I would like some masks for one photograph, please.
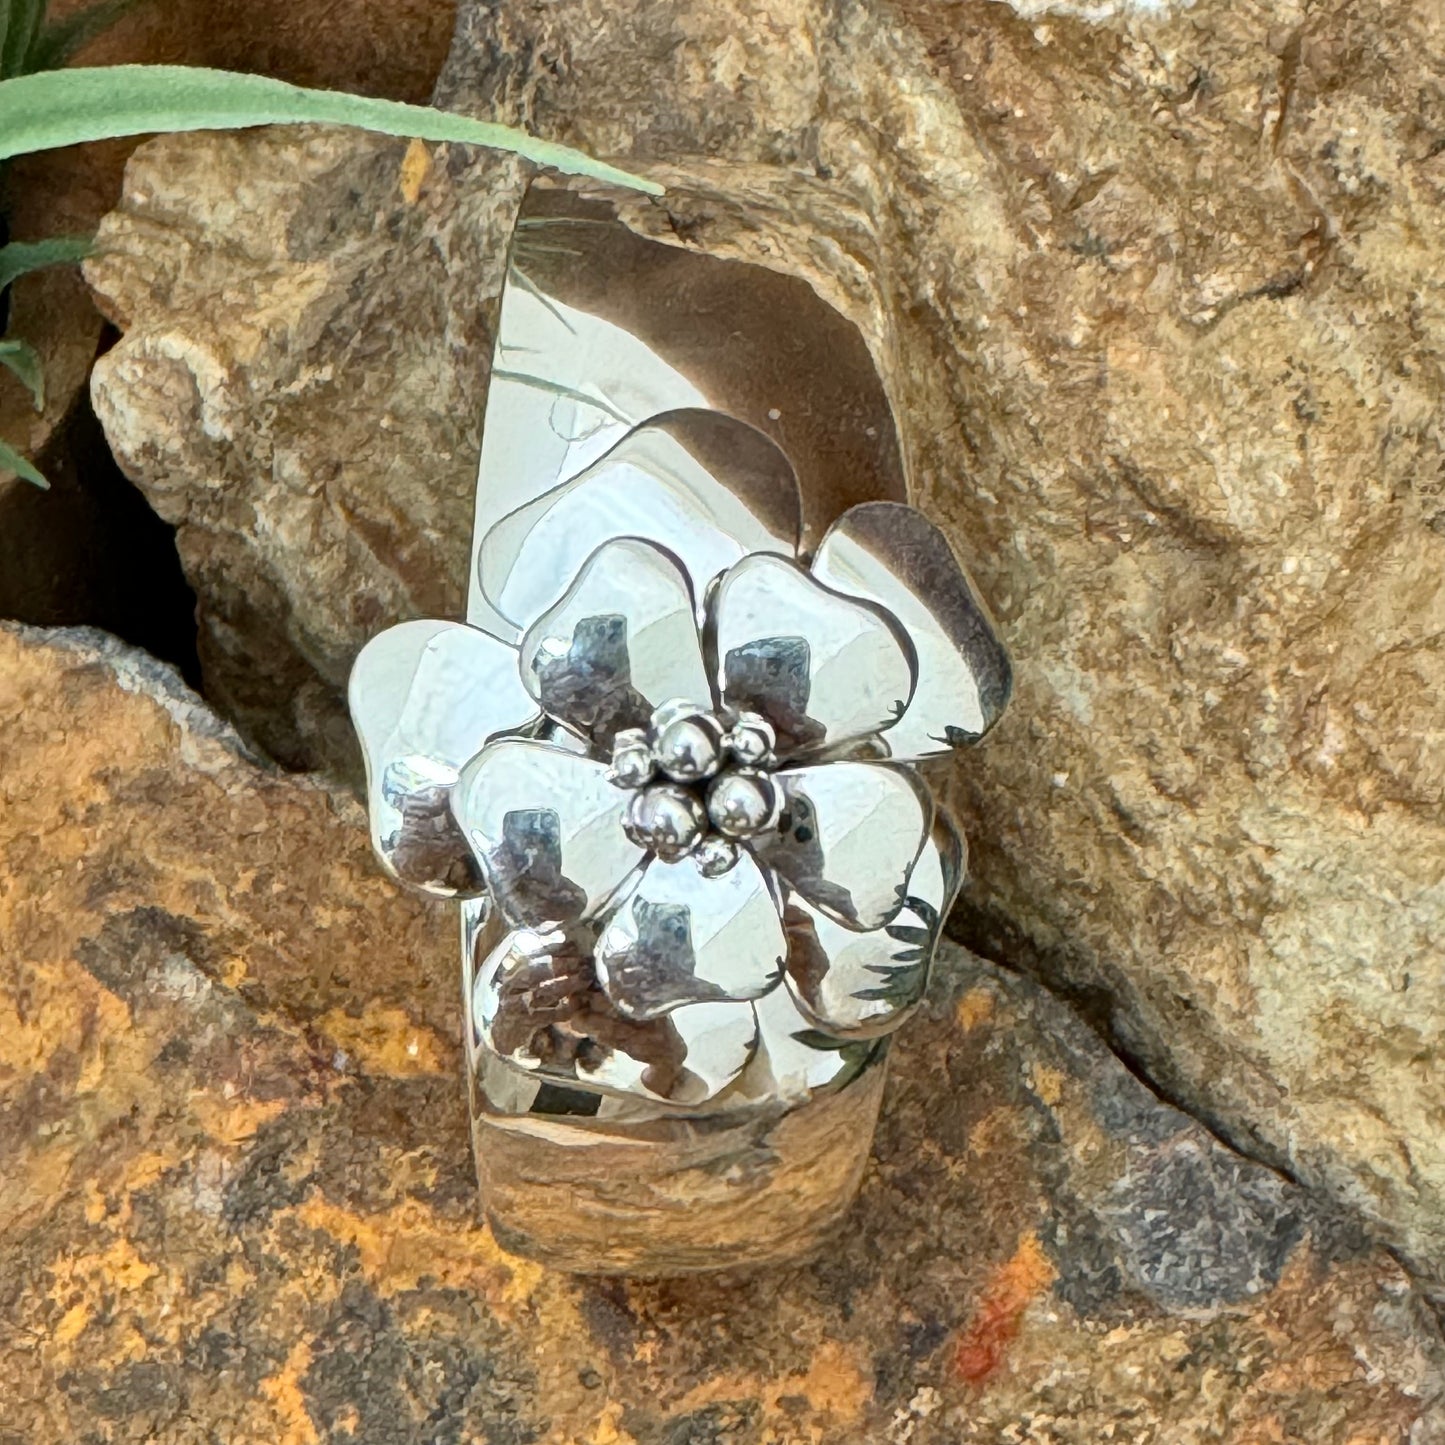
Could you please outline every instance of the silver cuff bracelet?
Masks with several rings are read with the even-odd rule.
[[[964,866],[964,845],[911,763],[976,741],[996,722],[1010,694],[1010,663],[985,609],[941,532],[910,506],[893,416],[860,332],[800,279],[638,235],[605,193],[537,181],[526,194],[509,257],[482,443],[466,622],[407,621],[372,639],[355,662],[349,698],[367,762],[372,840],[385,869],[404,885],[460,903],[463,991],[474,1144],[484,1208],[501,1244],[563,1269],[666,1274],[792,1258],[812,1248],[852,1200],[868,1155],[880,1098],[887,1038],[917,1005]]]

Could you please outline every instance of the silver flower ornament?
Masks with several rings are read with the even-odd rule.
[[[1008,657],[945,538],[917,512],[896,502],[863,503],[842,515],[807,562],[798,555],[796,492],[745,508],[703,468],[657,467],[658,427],[640,427],[583,476],[495,526],[478,548],[482,575],[503,537],[507,591],[528,601],[501,614],[519,628],[516,645],[469,625],[407,622],[374,638],[358,657],[351,680],[352,709],[367,761],[373,845],[396,878],[433,896],[488,900],[497,926],[473,968],[469,1006],[474,1045],[526,1075],[590,1093],[685,1107],[795,1098],[843,1084],[919,1003],[939,933],[963,874],[963,843],[909,762],[977,740],[1000,715],[1009,691]],[[650,475],[668,503],[639,518],[614,504],[639,449],[653,457]],[[561,596],[546,597],[547,570],[582,556]],[[598,519],[621,514],[643,534],[596,537]]]

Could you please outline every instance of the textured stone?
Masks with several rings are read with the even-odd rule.
[[[461,615],[474,479],[491,336],[487,308],[499,289],[503,248],[520,188],[513,163],[493,160],[486,184],[416,193],[401,144],[309,130],[305,133],[179,138],[144,148],[128,169],[128,194],[138,199],[121,246],[114,219],[102,228],[107,253],[91,264],[103,306],[129,333],[93,385],[109,438],[163,517],[177,525],[181,561],[204,600],[199,643],[209,691],[271,754],[291,765],[342,762],[355,752],[342,695],[351,660],[365,638],[396,617]],[[189,198],[213,193],[220,207],[202,219]]]
[[[8,370],[0,374],[0,438],[28,456],[40,456],[75,399],[81,393],[99,340],[102,322],[74,268],[47,272],[29,277],[14,288],[8,331],[9,337],[23,339],[36,348],[44,373],[43,407],[37,409],[30,391]],[[17,482],[12,472],[0,469],[0,495]]]
[[[235,1445],[473,1441],[605,1445],[1094,1442],[1289,1441],[1320,1445],[1424,1445],[1441,1440],[1445,1349],[1436,1320],[1399,1266],[1267,1168],[1235,1155],[1133,1078],[1078,1019],[1036,985],[950,949],[931,1003],[896,1051],[875,1157],[848,1225],[814,1264],[668,1285],[576,1280],[506,1254],[477,1219],[461,1082],[450,920],[396,893],[369,862],[358,807],[349,796],[261,765],[166,669],[97,633],[0,631],[0,1307],[1,1443],[233,1441]]]
[[[209,65],[263,73],[294,82],[424,102],[446,49],[455,8],[452,0],[338,0],[323,7],[299,6],[283,0],[170,0],[163,6],[138,6],[119,18],[77,57],[83,64],[160,63]],[[9,331],[35,344],[44,364],[47,402],[37,415],[27,390],[0,368],[0,437],[54,468],[46,451],[85,385],[100,337],[102,321],[74,267],[28,279],[16,289]],[[20,156],[6,164],[0,178],[0,205],[11,239],[33,240],[55,235],[89,235],[116,200],[130,140]],[[46,15],[60,21],[84,7],[84,0],[50,0]],[[0,471],[0,498],[10,486],[10,474]]]
[[[1445,487],[1439,411],[1445,315],[1445,20],[1434,0],[1166,5],[823,4],[821,0],[569,0],[556,4],[465,4],[439,98],[674,177],[706,177],[721,201],[636,206],[636,225],[677,243],[764,261],[806,277],[862,324],[897,405],[916,501],[949,530],[994,605],[1018,662],[1015,706],[984,754],[959,767],[951,786],[971,822],[976,876],[957,925],[963,936],[1068,990],[1160,1086],[1229,1135],[1375,1220],[1421,1269],[1445,1278],[1445,1075],[1439,1067],[1445,921]],[[321,133],[158,143],[139,155],[91,279],[129,334],[96,373],[95,398],[120,457],[170,518],[202,600],[211,686],[252,735],[293,763],[340,759],[339,685],[363,635],[396,615],[458,612],[490,305],[516,176],[509,162],[436,153]],[[856,230],[858,208],[876,218],[876,245]]]
[[[206,65],[267,74],[295,83],[424,102],[446,52],[455,10],[455,0],[335,0],[324,6],[299,5],[283,0],[168,0],[164,6],[137,6],[89,46],[82,58],[85,64],[152,63]],[[52,0],[48,10],[58,18],[82,8],[85,0]]]

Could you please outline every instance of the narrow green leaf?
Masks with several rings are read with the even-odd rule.
[[[51,266],[77,263],[91,253],[94,244],[88,237],[57,237],[34,243],[14,242],[0,247],[0,291],[20,277],[36,270]]]
[[[139,0],[98,0],[98,2],[44,27],[35,38],[23,67],[24,74],[61,68],[75,54],[113,25],[137,4]]]
[[[39,355],[31,344],[17,338],[0,339],[0,365],[10,370],[29,389],[36,411],[43,410],[45,394],[43,365]]]
[[[5,34],[0,44],[0,77],[6,78],[23,74],[27,68],[26,63],[38,34],[45,10],[45,0],[7,0],[8,20]]]
[[[3,54],[8,40],[11,21],[12,0],[0,0],[0,54]],[[7,78],[0,71],[0,79]]]
[[[386,134],[435,141],[465,142],[513,152],[540,165],[659,195],[662,186],[588,157],[572,148],[536,139],[519,130],[416,105],[299,87],[266,77],[198,67],[125,65],[52,71],[0,81],[0,158],[106,138],[172,131],[229,129],[276,123],[318,122],[352,125]]]
[[[49,482],[29,461],[2,439],[0,439],[0,472],[11,471],[21,478],[43,489],[49,489]]]

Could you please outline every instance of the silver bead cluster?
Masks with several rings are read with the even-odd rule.
[[[769,772],[775,764],[775,733],[768,721],[754,713],[741,713],[724,718],[706,707],[674,700],[654,711],[647,728],[624,729],[616,734],[609,778],[616,786],[634,792],[624,824],[629,839],[670,863],[690,856],[703,876],[717,877],[732,869],[738,858],[738,842],[776,826],[781,806],[780,793]]]

